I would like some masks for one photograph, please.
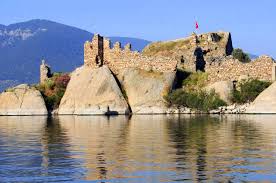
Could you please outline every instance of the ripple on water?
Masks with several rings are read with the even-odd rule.
[[[55,182],[62,181],[117,182],[173,182],[210,181],[225,182],[230,181],[234,182],[247,181],[276,181],[276,127],[275,122],[276,116],[269,115],[263,116],[212,116],[134,116],[130,117],[120,116],[110,118],[97,116],[62,116],[53,118],[39,117],[0,117],[0,182]]]

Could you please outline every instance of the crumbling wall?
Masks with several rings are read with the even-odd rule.
[[[237,80],[241,77],[244,76],[258,79],[271,81],[272,79],[272,71],[274,60],[270,57],[266,56],[262,56],[249,63],[243,63],[231,57],[226,58],[220,62],[216,62],[207,64],[206,67],[206,71],[208,74],[208,79],[210,83],[215,83],[213,82],[228,80],[233,81]]]
[[[86,41],[84,45],[84,63],[86,66],[95,67],[99,67],[103,65],[104,51],[104,42],[103,37],[97,34],[95,34],[93,38],[92,42]]]
[[[189,38],[185,39],[189,43],[182,45],[181,49],[177,49],[167,56],[162,52],[153,55],[149,54],[142,54],[136,51],[131,51],[131,46],[129,43],[122,49],[120,43],[116,42],[112,49],[110,40],[104,38],[96,34],[91,42],[86,42],[84,48],[85,60],[84,58],[85,65],[92,67],[98,67],[103,64],[108,66],[112,71],[113,73],[118,74],[119,70],[126,68],[137,68],[149,71],[168,72],[175,71],[178,63],[178,68],[182,68],[189,71],[195,72],[196,69],[195,60],[196,62],[195,49],[199,47],[203,50],[205,63],[206,62],[204,71],[208,73],[208,79],[210,84],[218,81],[229,80],[233,81],[238,80],[241,76],[245,76],[265,80],[272,80],[272,70],[274,61],[271,57],[263,56],[249,63],[243,63],[233,58],[229,53],[233,50],[231,38],[231,33],[209,33],[197,36],[193,35]],[[181,64],[181,60],[185,62]]]
[[[96,58],[98,54],[102,52],[103,58],[103,64],[108,66],[112,71],[113,73],[118,74],[119,69],[130,68],[137,68],[150,71],[167,72],[176,71],[177,60],[166,57],[160,56],[154,57],[142,55],[142,54],[136,51],[131,51],[131,45],[127,44],[124,48],[125,49],[121,48],[121,43],[117,42],[114,45],[112,49],[110,40],[103,38],[103,45],[96,43],[102,38],[95,38],[95,35],[92,41],[93,42],[86,42],[84,46],[84,64],[93,68],[100,66],[96,64]]]

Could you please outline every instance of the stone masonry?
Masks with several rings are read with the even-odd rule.
[[[105,38],[104,38],[97,34],[93,36],[92,42],[86,42],[84,46],[84,64],[92,68],[96,68],[106,64],[111,70],[114,74],[118,74],[119,69],[130,68],[137,68],[150,71],[167,72],[176,71],[177,60],[168,57],[158,56],[147,56],[143,55],[136,51],[131,51],[131,45],[127,44],[122,50],[121,46],[121,42],[116,42],[111,49],[111,41]]]
[[[96,68],[106,64],[114,74],[118,74],[118,71],[125,68],[138,68],[149,71],[166,72],[176,71],[176,66],[195,73],[195,59],[196,61],[195,50],[198,48],[202,49],[204,55],[205,65],[205,70],[208,74],[209,83],[214,83],[218,81],[234,81],[244,76],[265,80],[275,80],[276,76],[276,68],[273,58],[266,56],[262,56],[255,60],[249,63],[242,63],[234,58],[230,55],[233,50],[231,35],[229,32],[220,32],[216,33],[210,33],[198,35],[194,34],[187,38],[166,42],[159,42],[151,44],[145,48],[142,54],[136,51],[131,51],[131,45],[127,44],[124,48],[121,48],[121,43],[117,42],[111,48],[111,43],[109,39],[104,38],[97,34],[93,37],[92,42],[86,42],[84,46],[84,64],[89,67]]]
[[[45,62],[45,60],[42,60],[42,62],[40,66],[40,82],[41,84],[45,82],[46,80],[50,78],[52,74],[51,73],[50,65],[49,67]]]
[[[208,73],[208,77],[209,83],[214,83],[220,81],[234,81],[244,76],[264,80],[275,81],[276,75],[276,65],[272,57],[266,56],[262,56],[256,59],[249,63],[243,63],[232,57],[231,54],[233,50],[231,34],[228,32],[219,32],[215,33],[208,33],[199,35],[193,34],[187,38],[164,42],[159,42],[153,43],[147,46],[143,51],[143,55],[156,56],[165,56],[173,58],[178,61],[178,67],[187,71],[194,72],[196,71],[196,67],[195,60],[196,62],[195,50],[199,48],[201,49],[204,55],[205,65],[205,72]]]

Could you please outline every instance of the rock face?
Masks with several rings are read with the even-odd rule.
[[[48,113],[42,96],[40,92],[34,88],[31,87],[25,84],[22,84],[0,94],[0,115],[47,115]]]
[[[138,69],[131,68],[125,69],[120,71],[118,78],[127,95],[129,104],[131,108],[133,114],[156,114],[160,113],[161,114],[166,113],[167,109],[165,101],[163,97],[169,93],[173,85],[175,77],[175,72],[155,72],[142,70]]]
[[[60,104],[58,113],[61,114],[91,115],[116,114],[125,114],[129,112],[129,108],[127,103],[114,77],[108,67],[106,66],[94,69],[84,66],[77,69],[72,73],[71,78],[66,90],[65,94],[62,99]]]
[[[230,102],[231,96],[231,92],[232,92],[234,88],[233,87],[233,82],[229,81],[220,81],[218,82],[217,82],[207,86],[205,89],[210,92],[212,90],[214,90],[218,95],[219,93],[220,98],[226,102],[228,103],[226,104],[231,104],[231,100]]]
[[[248,108],[247,107],[246,113],[266,114],[275,113],[276,113],[276,83],[275,81],[272,85],[262,92]]]

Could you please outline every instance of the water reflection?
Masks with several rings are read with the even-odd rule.
[[[98,116],[61,116],[53,118],[37,117],[0,117],[0,180],[5,182],[14,181],[32,182],[88,180],[98,182],[171,182],[188,181],[207,182],[211,181],[224,182],[257,181],[275,181],[276,155],[276,127],[275,122],[276,116],[239,116],[235,115],[223,116],[161,116],[134,116],[130,117],[118,116],[109,118]]]

